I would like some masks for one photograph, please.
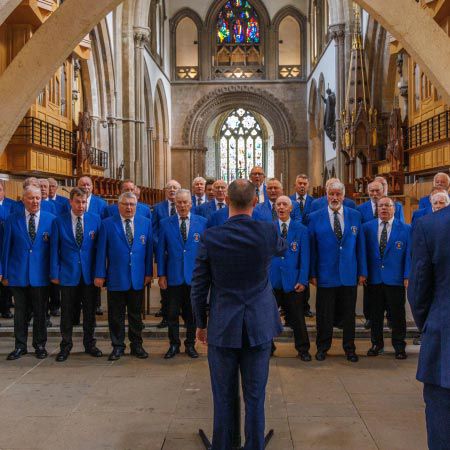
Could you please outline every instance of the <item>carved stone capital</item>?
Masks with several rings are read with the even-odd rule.
[[[150,42],[150,30],[149,28],[139,27],[135,27],[134,30],[134,40],[136,47],[143,47],[145,44]]]
[[[346,28],[345,24],[335,24],[329,26],[329,32],[331,39],[339,41],[339,40],[343,40],[345,38],[345,34]]]

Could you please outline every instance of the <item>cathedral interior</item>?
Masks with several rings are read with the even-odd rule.
[[[367,185],[379,174],[387,179],[389,195],[402,204],[408,224],[421,198],[429,194],[436,173],[450,170],[450,0],[0,0],[0,175],[9,198],[20,199],[23,179],[32,176],[58,179],[60,194],[66,197],[83,174],[92,177],[95,193],[111,203],[117,202],[121,180],[132,179],[141,190],[141,201],[152,206],[163,199],[165,183],[175,178],[187,190],[196,176],[230,181],[248,177],[253,166],[262,166],[268,178],[279,178],[286,193],[293,193],[297,174],[309,174],[311,195],[322,196],[327,179],[338,177],[346,186],[346,195],[359,204],[367,201]],[[73,359],[70,372],[26,361],[13,371],[0,364],[0,400],[4,406],[0,421],[11,430],[0,433],[0,448],[147,448],[181,449],[200,448],[194,429],[212,413],[206,393],[195,395],[208,380],[205,360],[199,365],[175,363],[168,372],[160,361],[140,372],[138,362],[112,368],[105,363],[90,363],[89,373],[76,370],[89,366],[81,357]],[[372,361],[360,364],[358,376],[337,359],[322,373],[314,365],[296,372],[286,343],[280,343],[281,357],[273,363],[274,377],[269,383],[268,419],[279,430],[271,449],[426,449],[421,393],[414,377],[417,353],[401,368],[392,360],[377,368]],[[128,387],[122,391],[120,381],[138,380],[145,397]],[[107,429],[117,410],[123,420],[113,434]],[[17,428],[24,417],[33,418],[23,436],[17,436]],[[329,383],[319,396],[312,394],[323,380]],[[162,344],[153,339],[149,347],[157,355]],[[307,379],[300,389],[295,383],[296,376]],[[51,398],[51,383],[59,395]],[[105,402],[113,390],[118,396]],[[91,397],[85,394],[95,384]],[[290,398],[279,399],[284,391]],[[129,413],[136,413],[135,424]]]

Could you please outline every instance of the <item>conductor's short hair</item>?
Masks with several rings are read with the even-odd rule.
[[[239,179],[234,181],[229,185],[228,190],[228,197],[230,205],[238,209],[246,209],[252,206],[255,195],[255,187],[249,180]]]

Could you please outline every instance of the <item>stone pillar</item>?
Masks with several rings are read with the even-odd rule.
[[[171,171],[171,178],[178,180],[181,184],[183,188],[191,189],[192,180],[197,176],[204,176],[205,172],[205,160],[207,149],[206,147],[177,146],[171,148],[171,158],[172,162]]]
[[[282,182],[284,191],[287,194],[292,192],[296,177],[300,173],[307,173],[308,167],[308,143],[302,144],[291,144],[275,146],[273,148],[275,156],[275,168],[274,173],[276,178],[277,178]]]
[[[149,42],[150,36],[150,32],[149,28],[134,27],[135,70],[135,149],[134,172],[134,180],[137,185],[142,185],[142,155],[144,148],[146,134],[145,125],[145,105],[144,82],[144,69],[145,65],[144,58],[144,46],[146,42]]]
[[[335,65],[336,75],[336,174],[338,178],[342,179],[344,175],[344,158],[341,152],[341,113],[345,103],[345,92],[346,88],[345,83],[346,74],[345,53],[345,24],[337,24],[329,27],[329,31],[333,40],[335,41],[336,53]]]
[[[108,117],[107,122],[108,130],[109,152],[109,168],[110,178],[116,178],[117,167],[117,163],[116,159],[117,153],[116,139],[117,125],[115,117]]]
[[[154,170],[155,165],[154,156],[155,141],[154,132],[154,128],[148,125],[147,130],[147,141],[148,163],[148,187],[155,187],[155,181]]]

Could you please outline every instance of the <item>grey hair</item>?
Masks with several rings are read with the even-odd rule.
[[[344,196],[345,194],[345,185],[340,181],[333,181],[328,185],[326,190],[327,192],[327,193],[332,189],[337,189],[341,191]]]
[[[194,184],[198,181],[202,181],[205,185],[206,183],[206,182],[205,178],[201,177],[197,177],[193,180],[192,184]]]
[[[41,189],[34,185],[27,185],[23,190],[23,196],[24,196],[29,192],[38,193],[40,196],[41,194]]]
[[[287,199],[287,201],[288,205],[292,206],[293,204],[292,200],[287,196],[285,195],[281,195],[280,198],[279,196],[275,202],[275,204],[279,201],[277,200],[283,199]]]
[[[176,183],[179,187],[178,189],[182,188],[181,187],[180,183],[176,180],[173,179],[171,180],[165,185],[165,189],[168,189]]]
[[[450,203],[450,198],[448,193],[444,192],[435,192],[431,197],[431,203],[433,203],[433,199],[436,197],[442,196],[445,198],[445,202],[448,206]]]
[[[124,199],[132,199],[136,200],[136,204],[137,202],[137,198],[135,194],[131,192],[125,192],[120,195],[118,200],[120,204]]]
[[[177,199],[181,196],[187,194],[189,198],[189,199],[192,203],[191,195],[191,191],[187,189],[180,189],[176,192],[175,197],[175,199]]]

